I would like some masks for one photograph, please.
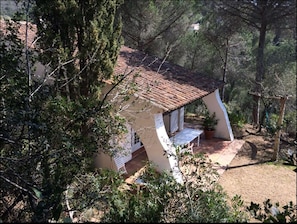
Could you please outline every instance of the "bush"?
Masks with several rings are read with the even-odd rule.
[[[239,106],[235,105],[235,104],[231,102],[228,104],[224,104],[225,107],[227,111],[230,123],[232,127],[238,127],[242,128],[243,126],[246,122],[245,114],[244,114]]]
[[[284,119],[284,130],[292,136],[294,136],[296,139],[296,129],[297,125],[296,118],[297,115],[296,110],[292,110],[285,114]]]
[[[234,111],[228,114],[230,123],[233,126],[242,128],[243,126],[246,122],[244,115],[239,111]]]
[[[247,209],[254,218],[264,223],[297,223],[297,206],[293,204],[292,200],[291,202],[290,202],[286,205],[282,207],[282,209],[278,208],[280,207],[279,203],[275,203],[274,206],[270,201],[270,199],[267,199],[263,204],[263,208],[258,204],[251,202],[251,205],[247,207]]]
[[[95,178],[93,177],[79,183],[88,183],[88,187],[76,186],[75,192],[80,194],[77,199],[83,198],[81,192],[85,195],[89,195],[89,203],[77,201],[75,204],[81,208],[88,205],[80,214],[80,221],[92,221],[90,216],[88,220],[84,219],[90,208],[100,208],[100,203],[104,213],[100,218],[100,222],[136,222],[141,223],[145,222],[164,223],[171,223],[190,222],[194,223],[201,222],[246,222],[245,214],[242,210],[242,202],[239,196],[233,200],[232,206],[229,206],[227,202],[228,198],[221,186],[217,184],[218,177],[218,173],[213,169],[213,165],[209,159],[202,154],[191,155],[186,153],[178,156],[179,163],[183,168],[181,169],[184,181],[184,184],[180,184],[174,179],[170,173],[165,172],[159,173],[152,164],[148,163],[144,172],[141,177],[145,185],[139,188],[136,183],[129,185],[125,184],[124,179],[121,183],[119,178],[112,177],[111,172],[101,172],[101,175],[109,174],[108,178],[103,176]],[[98,190],[94,191],[94,186],[98,186]],[[74,206],[73,209],[77,210]]]

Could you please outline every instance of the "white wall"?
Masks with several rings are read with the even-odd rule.
[[[217,89],[216,91],[206,96],[202,99],[210,113],[211,115],[214,111],[216,113],[216,117],[219,119],[216,128],[215,137],[216,137],[232,141],[234,140],[234,138],[232,130],[227,112],[225,107],[221,99],[219,94],[219,90]]]

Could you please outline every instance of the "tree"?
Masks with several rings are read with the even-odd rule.
[[[120,39],[120,27],[113,27],[118,22],[114,16],[116,7],[119,6],[117,1],[105,1],[101,2],[93,1],[59,1],[49,2],[37,0],[35,10],[35,21],[38,27],[39,43],[44,52],[41,57],[43,63],[45,64],[50,62],[54,68],[59,66],[61,67],[57,73],[57,77],[56,87],[65,95],[71,99],[74,99],[81,95],[87,97],[91,96],[97,91],[95,87],[104,79],[108,79],[112,74],[121,42]],[[70,63],[65,66],[61,66],[61,62],[65,62],[69,60],[78,60],[77,67],[75,63]],[[78,71],[78,75],[72,77]],[[69,77],[68,72],[71,76]]]
[[[104,1],[48,1],[39,0],[35,1],[24,1],[27,19],[25,25],[25,35],[29,29],[29,11],[33,8],[32,20],[37,24],[37,35],[35,47],[30,49],[27,35],[24,47],[20,45],[17,34],[19,30],[16,26],[12,31],[12,35],[1,34],[1,51],[1,69],[1,89],[6,90],[1,93],[1,189],[2,199],[1,210],[5,212],[1,216],[2,221],[20,221],[47,222],[52,219],[58,220],[62,211],[63,194],[76,175],[87,172],[93,169],[94,154],[100,149],[108,151],[110,137],[122,130],[119,126],[122,121],[115,116],[110,116],[110,106],[99,100],[100,89],[103,80],[111,77],[113,69],[121,43],[120,34],[121,30],[120,21],[115,18],[116,11],[121,2],[116,0]],[[34,73],[35,56],[45,65],[50,68],[38,77]],[[21,54],[25,47],[25,55]]]
[[[258,44],[256,56],[256,69],[254,86],[253,91],[259,95],[263,92],[262,85],[263,80],[265,76],[264,51],[265,47],[266,35],[268,30],[272,29],[276,30],[276,34],[275,39],[276,43],[279,38],[280,31],[284,29],[293,29],[296,21],[296,15],[295,6],[296,4],[294,0],[276,0],[270,1],[266,0],[252,1],[238,1],[232,2],[223,0],[216,2],[218,7],[225,13],[244,22],[249,26],[255,29],[259,32],[258,40]],[[260,97],[254,94],[253,117],[253,121],[255,125],[259,125]]]
[[[122,33],[125,41],[125,45],[157,56],[161,58],[167,58],[175,54],[180,56],[178,53],[178,48],[181,39],[187,31],[192,23],[196,22],[199,17],[197,10],[199,6],[199,1],[185,0],[187,1],[171,1],[139,0],[141,1],[126,0],[120,7],[121,14],[123,18],[123,29]]]
[[[199,21],[199,30],[194,31],[195,43],[191,43],[188,50],[195,49],[195,52],[191,60],[192,68],[190,69],[195,69],[193,64],[197,65],[201,59],[199,59],[204,51],[210,51],[212,55],[209,59],[209,62],[203,63],[202,67],[205,67],[205,63],[210,63],[214,64],[211,70],[206,72],[211,73],[215,76],[219,76],[223,81],[227,83],[227,74],[228,68],[227,65],[231,64],[228,63],[231,52],[234,45],[238,45],[238,41],[236,38],[236,34],[240,33],[240,32],[243,27],[243,23],[236,21],[236,22],[230,17],[220,12],[219,8],[215,7],[215,1],[202,1],[201,7],[199,10],[201,14],[201,18]],[[221,90],[221,97],[224,102],[225,100],[225,85]]]

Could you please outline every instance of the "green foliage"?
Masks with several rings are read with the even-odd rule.
[[[203,120],[202,127],[203,125],[204,130],[215,130],[215,128],[218,122],[218,119],[216,118],[216,114],[214,111],[212,114],[208,113],[206,113],[206,115]]]
[[[241,127],[239,128],[243,127],[243,126],[246,122],[243,114],[239,111],[234,111],[229,114],[228,115],[230,122],[231,125],[234,126]]]
[[[1,198],[9,198],[9,201],[3,200],[1,204],[1,221],[10,222],[22,220],[26,222],[47,222],[51,220],[58,220],[62,212],[62,203],[63,195],[68,185],[72,183],[77,175],[88,173],[93,167],[94,154],[99,150],[107,151],[111,148],[109,139],[125,130],[120,117],[110,115],[111,106],[104,106],[105,102],[99,100],[98,96],[103,78],[107,78],[111,75],[120,45],[120,27],[115,21],[113,16],[118,6],[116,1],[97,2],[96,6],[90,2],[72,1],[65,3],[58,1],[36,1],[39,8],[34,9],[35,21],[44,22],[38,29],[42,37],[34,49],[25,49],[18,35],[19,27],[14,24],[6,27],[10,33],[1,33],[1,86],[0,128],[1,180]],[[34,75],[35,55],[41,52],[41,62],[48,64],[52,68],[39,76]],[[79,8],[89,15],[83,14],[84,20],[76,21],[68,21],[72,19],[83,19],[78,15],[72,17],[75,13],[79,13]],[[43,82],[51,77],[52,83]],[[96,60],[88,57],[93,54]]]
[[[150,166],[142,177],[147,184],[139,192],[136,185],[131,185],[129,191],[123,190],[124,180],[115,173],[109,172],[88,173],[92,167],[92,158],[97,149],[108,151],[111,147],[109,141],[113,135],[126,131],[121,118],[110,113],[110,107],[98,99],[102,80],[110,78],[121,42],[121,32],[120,17],[114,16],[122,1],[84,1],[38,0],[34,13],[34,20],[38,25],[38,37],[35,50],[24,51],[24,45],[17,36],[18,27],[14,24],[7,28],[11,33],[7,35],[0,31],[0,83],[1,89],[0,124],[1,212],[0,220],[4,222],[27,222],[69,221],[68,216],[62,219],[61,214],[75,210],[83,215],[87,214],[93,206],[100,211],[106,211],[102,221],[165,222],[238,222],[245,220],[241,208],[242,202],[240,197],[235,197],[233,207],[227,207],[226,196],[220,187],[215,185],[217,175],[213,173],[208,162],[201,158],[189,162],[184,177],[186,181],[184,185],[178,184],[166,173],[159,174]],[[231,20],[218,17],[209,0],[197,8],[196,1],[136,1],[124,1],[130,13],[124,13],[126,23],[124,35],[128,43],[132,40],[135,46],[184,65],[194,71],[202,70],[212,76],[220,77],[224,51],[227,46],[225,36],[229,42],[226,102],[235,104],[230,115],[230,122],[240,124],[250,109],[250,99],[247,93],[251,88],[255,70],[255,50],[258,45],[257,36],[253,31],[240,29],[233,33]],[[286,127],[296,132],[295,100],[296,96],[296,83],[292,81],[296,74],[296,66],[294,52],[295,43],[290,32],[283,32],[280,45],[267,44],[265,50],[266,78],[263,83],[265,91],[269,90],[276,94],[292,94],[293,99],[288,107],[285,123]],[[51,71],[42,75],[41,80],[31,79],[35,57],[35,51],[42,49],[43,53],[39,55],[42,62],[51,66]],[[200,24],[200,33],[187,33],[188,24],[197,22],[198,17]],[[282,215],[296,220],[291,204]],[[268,215],[261,215],[262,220],[284,220],[283,217],[271,218],[267,209]],[[51,77],[55,81],[53,86],[41,82]],[[274,34],[268,31],[266,43],[270,43]],[[72,210],[68,211],[66,203],[68,198]],[[140,5],[149,7],[138,7],[142,12],[132,11]],[[19,19],[25,18],[22,13],[14,18]],[[34,1],[23,1],[31,6]],[[191,164],[197,169],[192,171]],[[91,221],[86,218],[80,221]]]
[[[251,205],[247,207],[247,209],[254,218],[264,223],[297,223],[297,212],[296,214],[297,209],[297,205],[294,205],[292,201],[291,201],[286,205],[283,206],[281,210],[279,207],[280,207],[279,203],[272,204],[268,198],[267,200],[263,202],[263,207],[262,207],[258,204],[251,202]]]
[[[232,102],[227,103],[229,104],[224,104],[227,111],[230,123],[232,127],[239,127],[241,128],[246,123],[246,119],[244,114],[237,105],[236,108]]]
[[[162,1],[161,3],[153,1],[137,1],[137,4],[133,1],[126,1],[121,9],[124,13],[124,19],[123,36],[127,45],[136,48],[147,51],[162,58],[166,58],[171,62],[176,63],[197,72],[213,77],[223,79],[224,63],[226,61],[226,81],[223,102],[236,104],[245,120],[250,123],[253,118],[252,114],[253,102],[252,97],[247,93],[254,88],[256,68],[261,67],[256,65],[259,40],[259,33],[256,28],[243,23],[247,20],[239,20],[246,15],[248,20],[258,20],[251,15],[258,14],[262,16],[260,12],[256,10],[251,2],[245,2],[233,5],[226,1],[199,1],[197,5],[187,1]],[[292,82],[295,78],[296,74],[294,29],[295,20],[294,13],[282,13],[281,19],[269,20],[269,24],[277,20],[266,32],[266,36],[263,62],[257,64],[265,66],[263,72],[262,87],[264,91],[270,91],[272,95],[293,95],[292,101],[288,102],[290,110],[295,111],[296,93],[296,82]],[[166,13],[176,8],[174,4],[185,4],[188,10],[184,9],[185,13],[188,17],[188,21],[180,19],[175,22],[183,29],[176,30],[172,27],[166,29],[169,18],[174,18],[175,14]],[[284,4],[279,4],[275,10],[270,4],[265,10],[273,10],[266,16],[279,17],[277,10],[286,12],[291,10],[286,4],[291,5],[293,1],[285,1]],[[184,28],[189,28],[192,23],[199,23],[199,31],[194,31],[190,29],[184,30]],[[158,29],[168,31],[169,35],[153,35]],[[229,13],[231,9],[233,15],[240,15],[235,19]],[[244,10],[249,10],[239,17]],[[170,52],[168,56],[163,52]],[[193,10],[195,16],[191,17]],[[136,14],[141,17],[132,16]],[[178,33],[182,31],[182,36]],[[242,7],[246,8],[241,11]],[[173,15],[167,17],[165,15]],[[166,17],[166,21],[162,18]]]
[[[280,38],[278,44],[273,43],[273,34],[269,34],[267,40],[265,58],[266,71],[267,77],[263,81],[264,90],[270,93],[268,95],[287,95],[293,97],[285,103],[287,104],[286,108],[290,108],[295,106],[296,98],[296,82],[292,82],[292,78],[296,76],[296,62],[295,41],[291,39],[287,38]],[[294,109],[292,108],[292,112]]]
[[[285,67],[284,62],[288,63],[297,61],[295,60],[296,58],[295,45],[293,40],[289,39],[280,38],[279,42],[278,43],[274,43],[273,39],[275,38],[275,34],[273,33],[269,33],[266,39],[266,46],[265,63],[266,63],[268,68],[276,67],[272,65],[277,65],[279,69],[276,71],[280,72],[280,69],[285,69]]]
[[[37,0],[34,10],[34,16],[40,38],[39,44],[42,49],[47,49],[50,42],[55,50],[43,51],[40,57],[40,61],[44,64],[50,63],[52,68],[60,68],[52,75],[56,80],[56,89],[65,95],[72,99],[82,95],[86,97],[96,94],[97,87],[101,85],[102,80],[110,78],[117,58],[121,43],[121,26],[120,19],[115,17],[115,13],[121,2],[116,0],[104,1],[100,2],[93,0],[81,2],[77,0],[64,2],[59,0],[51,1]],[[77,63],[73,62],[77,59]]]
[[[175,56],[179,54],[181,49],[183,48],[178,46],[182,38],[187,31],[189,26],[199,17],[199,13],[197,12],[200,2],[191,0],[167,1],[143,0],[133,1],[135,0],[125,0],[121,7],[121,13],[123,20],[123,36],[125,40],[125,45],[137,49],[144,51],[153,55],[156,55],[161,58],[162,58],[174,55],[168,52],[174,52]]]
[[[294,111],[289,111],[285,114],[284,119],[284,130],[288,133],[292,133],[294,137],[295,134],[296,136],[296,131],[297,123],[296,119],[297,115],[296,110],[292,110]]]
[[[213,167],[214,165],[208,157],[203,154],[197,154],[193,155],[192,154],[178,154],[180,168],[183,176],[184,184],[179,185],[179,188],[175,187],[177,189],[176,197],[172,199],[169,205],[170,206],[165,217],[165,222],[190,222],[194,223],[207,222],[227,222],[243,220],[245,219],[243,214],[237,216],[233,215],[241,213],[233,212],[231,207],[228,206],[227,201],[227,196],[221,187],[217,182],[219,175]]]
[[[101,170],[95,176],[91,175],[86,178],[79,177],[75,184],[71,187],[76,203],[69,207],[77,211],[77,221],[89,221],[97,218],[102,222],[136,222],[140,223],[147,222],[163,223],[198,222],[242,222],[246,221],[246,215],[242,210],[242,202],[240,197],[234,198],[230,208],[227,202],[227,196],[223,190],[216,182],[218,178],[218,173],[213,169],[213,165],[207,157],[202,154],[198,154],[194,156],[189,154],[178,154],[179,159],[184,182],[183,184],[178,183],[169,172],[157,172],[153,164],[147,162],[145,171],[139,177],[143,183],[141,186],[137,183],[127,184],[122,179],[117,177],[118,174]],[[90,207],[95,208],[104,213],[99,217],[94,216],[85,219]],[[76,208],[83,208],[80,201],[81,196],[84,202],[91,202],[83,209]],[[71,196],[68,201],[74,202]],[[86,195],[89,199],[85,199]]]
[[[139,188],[137,184],[135,183],[128,187],[128,191],[121,192],[124,194],[113,194],[109,199],[109,212],[103,217],[102,221],[105,222],[159,222],[161,218],[164,208],[173,194],[173,190],[172,185],[174,182],[173,177],[165,173],[161,174],[157,173],[151,163],[150,165],[148,162],[146,171],[139,177],[144,182],[144,186]]]
[[[124,185],[124,181],[122,177],[116,172],[111,170],[103,169],[98,169],[98,170],[87,173],[77,175],[72,183],[68,186],[66,191],[64,192],[64,196],[63,205],[68,212],[64,214],[60,217],[60,222],[69,217],[71,213],[74,213],[71,218],[79,222],[85,222],[89,221],[94,218],[94,214],[89,214],[91,210],[96,211],[103,211],[104,213],[108,212],[109,208],[109,200],[116,200],[117,197],[122,197],[123,195],[121,187]]]
[[[272,137],[276,132],[282,128],[278,124],[279,115],[273,113],[273,114],[270,115],[266,122],[266,129],[270,135],[271,133]]]
[[[194,102],[185,106],[185,113],[192,113],[197,115],[198,116],[202,115],[206,113],[207,109],[205,105],[202,100],[198,100]]]

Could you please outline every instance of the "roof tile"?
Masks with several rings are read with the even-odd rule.
[[[123,46],[122,46],[118,57],[117,64],[114,71],[116,75],[123,75],[128,74],[125,80],[126,83],[134,81],[139,88],[136,94],[141,98],[152,101],[166,112],[167,111],[171,111],[190,103],[207,95],[224,85],[224,82],[219,80],[214,79],[201,74],[192,72],[178,65],[163,61],[153,56],[149,56],[143,52]],[[133,74],[137,73],[140,75],[133,79]]]

